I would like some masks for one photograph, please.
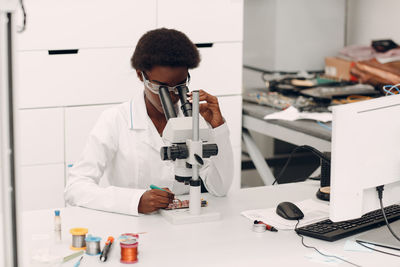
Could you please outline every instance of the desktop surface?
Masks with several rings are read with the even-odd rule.
[[[263,209],[277,206],[280,202],[285,201],[295,202],[311,198],[316,199],[315,194],[319,186],[318,182],[309,182],[243,189],[227,197],[218,198],[206,194],[202,196],[208,200],[210,209],[221,211],[222,218],[220,221],[183,225],[173,225],[164,220],[159,214],[147,215],[137,217],[103,212],[76,207],[61,209],[63,242],[69,245],[71,241],[69,229],[75,227],[87,227],[90,234],[102,236],[102,247],[107,236],[112,235],[116,237],[123,233],[147,232],[139,236],[139,266],[246,266],[250,265],[273,266],[321,266],[322,262],[314,262],[306,257],[315,252],[302,246],[300,237],[292,230],[275,232],[256,233],[252,231],[252,222],[239,214],[243,211],[251,209]],[[34,244],[32,237],[53,233],[53,210],[41,210],[22,213],[23,266],[30,266],[31,249]],[[381,262],[385,262],[385,266],[399,266],[397,258],[373,252],[353,252],[343,250],[346,239],[333,242],[328,242],[305,237],[306,244],[314,246],[328,253],[343,256],[347,259],[362,266],[376,266]],[[109,260],[101,265],[114,266],[127,266],[119,263],[120,255],[119,242],[115,242],[109,256]],[[98,256],[89,256],[85,255],[80,266],[99,266]],[[73,266],[75,259],[60,266]],[[348,266],[342,262],[339,266]],[[355,236],[349,239],[355,240]]]

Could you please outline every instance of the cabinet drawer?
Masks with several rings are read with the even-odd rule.
[[[22,33],[16,35],[17,39],[17,46],[18,50],[36,50],[84,48],[107,47],[135,46],[141,35],[146,31],[156,27],[156,0],[148,0],[144,1],[134,0],[120,0],[116,1],[96,0],[25,0],[24,2],[28,16],[27,20],[28,24],[26,30]]]
[[[196,0],[158,0],[157,11],[157,27],[164,27],[177,29],[183,32],[195,43],[220,42],[233,42],[242,41],[243,23],[243,0],[204,0],[200,1]]]
[[[202,89],[214,95],[224,95],[241,94],[242,90],[242,43],[215,43],[210,47],[203,47],[199,49],[201,56],[201,61],[199,67],[190,71],[191,77],[190,90],[198,89]]]
[[[47,51],[39,51],[19,52],[17,58],[19,69],[18,78],[20,91],[19,98],[19,108],[41,107],[109,103],[125,101],[131,98],[132,92],[138,86],[143,87],[130,65],[130,58],[133,53],[134,48],[112,48],[110,49],[82,49],[65,54],[51,54]]]
[[[62,108],[51,108],[49,109],[44,109],[22,110],[18,111],[19,128],[18,135],[20,143],[20,148],[18,157],[21,165],[44,164],[55,163],[64,163],[64,116]]]
[[[20,174],[19,172],[20,181],[18,185],[18,190],[22,208],[22,210],[32,210],[56,208],[60,208],[65,206],[63,193],[64,189],[64,164],[57,164],[53,165],[26,166],[20,168]]]

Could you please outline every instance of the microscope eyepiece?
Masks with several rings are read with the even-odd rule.
[[[159,90],[159,95],[167,122],[170,118],[176,118],[177,116],[170,96],[169,89],[165,86],[161,86]]]
[[[183,85],[178,87],[178,91],[181,104],[181,109],[185,117],[191,117],[192,115],[192,105],[187,99],[187,93],[189,92],[188,87]]]

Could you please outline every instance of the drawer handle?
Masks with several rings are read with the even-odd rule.
[[[209,48],[213,46],[213,43],[196,43],[196,45],[195,43],[196,47],[201,48]]]
[[[66,50],[48,50],[48,54],[51,55],[55,55],[72,54],[78,54],[78,49],[70,49]]]

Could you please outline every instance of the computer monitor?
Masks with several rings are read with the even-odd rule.
[[[332,144],[331,173],[330,218],[333,222],[357,218],[370,211],[380,208],[379,200],[376,187],[384,184],[383,201],[384,206],[400,203],[400,95],[393,95],[365,101],[337,106],[333,108]]]

